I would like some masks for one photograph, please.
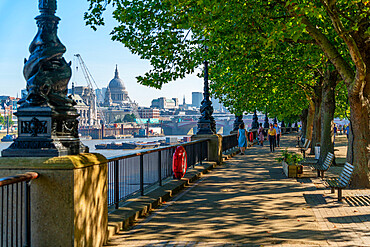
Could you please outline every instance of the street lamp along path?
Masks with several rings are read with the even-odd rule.
[[[18,138],[14,140],[10,147],[2,151],[2,156],[7,157],[51,157],[76,154],[84,152],[88,152],[88,148],[81,143],[78,136],[78,115],[77,111],[74,107],[75,103],[71,98],[67,97],[67,91],[68,83],[71,77],[71,63],[67,63],[62,55],[66,52],[66,47],[61,43],[57,35],[57,28],[60,18],[54,15],[57,8],[56,0],[39,0],[39,6],[40,15],[35,18],[37,22],[38,32],[29,47],[30,55],[29,59],[25,61],[23,73],[27,83],[27,95],[19,101],[20,106],[15,114],[18,118]]]

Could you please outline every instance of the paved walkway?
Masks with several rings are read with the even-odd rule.
[[[274,160],[281,152],[270,153],[266,144],[266,147],[255,146],[247,150],[247,155],[237,155],[212,171],[197,182],[161,207],[155,210],[130,230],[122,231],[109,242],[108,246],[304,246],[370,246],[370,190],[343,190],[344,199],[340,204],[336,199],[336,194],[330,194],[330,190],[325,189],[320,179],[314,178],[314,172],[305,169],[305,177],[300,179],[285,178],[279,164]],[[294,147],[296,138],[292,135],[282,136],[282,149],[289,146]],[[296,151],[296,148],[289,148]]]

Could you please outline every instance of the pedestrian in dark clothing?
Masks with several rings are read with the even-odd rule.
[[[273,124],[270,124],[270,129],[268,131],[268,136],[270,147],[270,152],[274,152],[275,150],[275,144],[276,130],[273,126]]]
[[[275,144],[276,142],[275,147],[280,147],[280,142],[281,130],[277,123],[276,122],[274,127],[276,131],[276,137]]]

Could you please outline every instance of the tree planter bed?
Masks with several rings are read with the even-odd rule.
[[[302,176],[303,172],[303,166],[301,165],[290,165],[288,164],[284,161],[282,161],[282,166],[284,174],[288,177],[293,178],[300,178]]]

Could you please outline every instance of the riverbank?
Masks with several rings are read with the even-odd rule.
[[[134,142],[143,141],[141,142],[150,141],[155,141],[164,140],[167,138],[165,137],[154,137],[146,138],[140,137],[142,138],[138,138],[116,139],[107,139],[81,140],[81,142],[85,145],[89,147],[90,154],[91,153],[99,153],[103,155],[108,158],[111,158],[116,156],[120,156],[124,155],[138,152],[138,150],[110,150],[102,149],[96,150],[95,147],[96,144],[107,143],[111,143]],[[10,146],[12,142],[0,142],[0,151],[9,147]],[[173,137],[177,137],[178,140],[183,138],[185,136],[170,136]]]

